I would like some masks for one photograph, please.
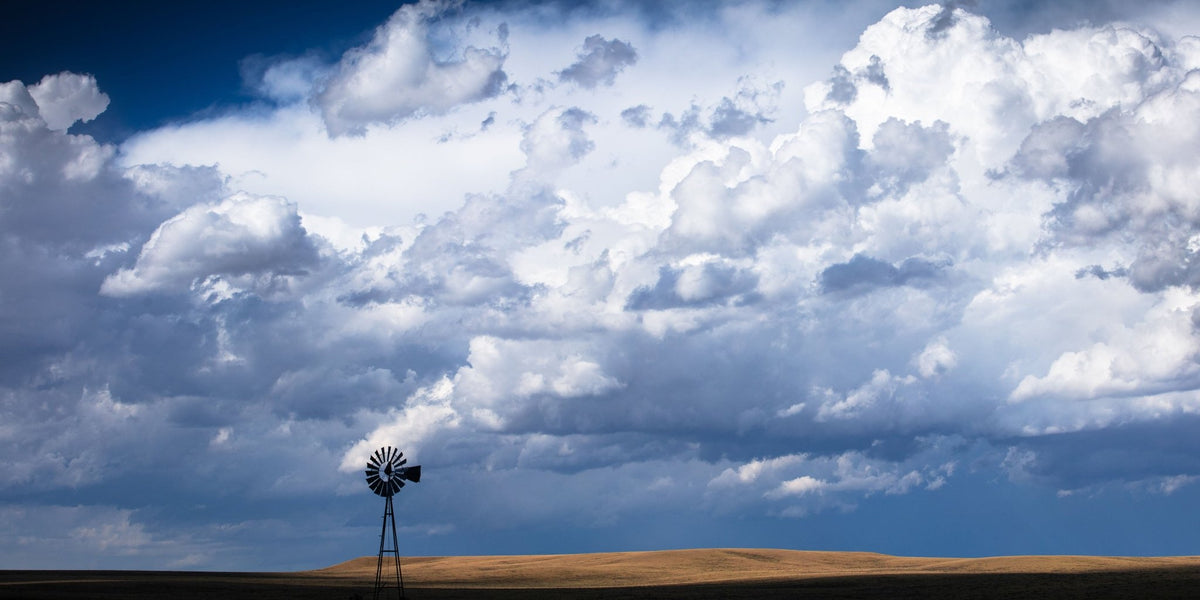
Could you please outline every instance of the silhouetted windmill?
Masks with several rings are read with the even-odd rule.
[[[389,585],[383,581],[383,568],[384,554],[391,553],[394,557],[396,584],[400,598],[405,598],[398,548],[393,502],[392,497],[405,485],[404,481],[420,482],[421,466],[403,466],[408,462],[403,457],[403,453],[389,446],[377,450],[368,461],[366,472],[366,480],[372,491],[386,498],[380,542],[373,598],[378,600],[381,591]],[[385,548],[389,523],[393,543],[391,549]]]

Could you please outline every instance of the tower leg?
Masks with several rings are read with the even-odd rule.
[[[388,508],[392,509],[390,513],[393,544],[393,549],[395,565],[396,581],[397,587],[399,591],[399,597],[402,599],[406,598],[403,582],[398,546],[396,527],[395,523],[394,508],[392,505],[392,498],[388,497]]]
[[[373,600],[378,600],[380,592],[382,588],[382,570],[384,551],[384,544],[386,537],[388,519],[388,515],[391,510],[391,498],[387,496],[381,531],[376,573],[373,591]]]

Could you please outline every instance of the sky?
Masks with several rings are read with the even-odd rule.
[[[703,547],[765,547],[942,556],[1023,554],[1198,555],[1200,547],[1200,174],[1200,8],[1191,2],[843,2],[425,1],[414,3],[43,3],[8,7],[0,26],[0,518],[0,568],[284,570],[317,568],[376,552],[383,501],[362,480],[367,458],[378,446],[397,446],[424,474],[395,499],[403,555],[531,554]]]

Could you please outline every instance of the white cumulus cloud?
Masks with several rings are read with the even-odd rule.
[[[91,75],[64,72],[58,74],[48,75],[36,84],[29,87],[29,93],[37,103],[39,113],[51,130],[64,131],[77,121],[89,122],[108,108],[109,97],[100,91],[96,79]]]
[[[223,276],[231,278],[301,275],[316,261],[316,251],[301,224],[294,205],[277,198],[261,198],[238,194],[231,196],[215,204],[195,205],[160,225],[143,247],[134,266],[117,272],[105,280],[100,292],[116,296],[130,295],[157,290],[178,291],[208,277]]]

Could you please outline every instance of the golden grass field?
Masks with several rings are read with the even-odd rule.
[[[966,559],[897,557],[872,553],[745,549],[698,549],[668,551],[526,556],[418,557],[402,559],[406,596],[413,599],[535,598],[539,599],[750,598],[1200,598],[1200,557],[1155,557],[1025,556]],[[370,598],[377,558],[363,557],[324,569],[291,573],[142,572],[120,571],[0,571],[0,598]]]

